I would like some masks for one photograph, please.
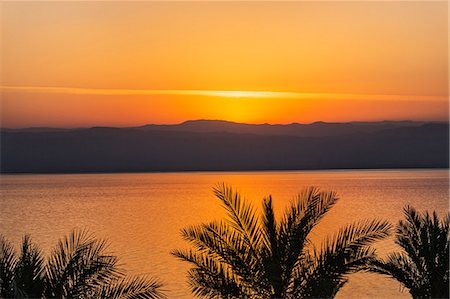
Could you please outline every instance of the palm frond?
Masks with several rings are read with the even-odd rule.
[[[241,277],[246,283],[261,286],[261,281],[260,277],[263,270],[259,268],[258,260],[254,258],[254,253],[251,251],[241,233],[228,225],[226,222],[214,222],[198,226],[193,226],[186,228],[181,231],[183,238],[193,245],[197,252],[200,252],[227,265],[234,274]]]
[[[234,191],[232,187],[223,183],[217,185],[213,190],[216,197],[220,199],[230,219],[230,225],[240,232],[246,241],[253,251],[256,251],[260,244],[260,233],[259,235],[260,228],[259,219],[255,209],[251,203],[242,199],[239,192]]]
[[[292,271],[303,253],[305,246],[309,241],[308,236],[313,228],[334,205],[339,200],[335,192],[320,192],[316,187],[311,187],[300,193],[297,198],[291,206],[285,213],[280,225],[280,253],[284,270],[283,276],[285,280],[292,275]]]
[[[270,196],[263,200],[263,212],[262,217],[263,225],[263,234],[264,246],[262,250],[266,279],[273,290],[274,297],[281,298],[283,295],[284,288],[283,275],[283,270],[282,266],[279,246],[280,246],[278,237],[279,233],[279,229],[275,217],[272,202],[272,197]]]
[[[316,188],[310,188],[302,192],[286,211],[280,222],[276,220],[271,196],[264,199],[261,216],[257,215],[253,206],[241,199],[239,194],[223,183],[214,189],[216,196],[221,200],[229,218],[224,221],[188,227],[182,231],[182,236],[193,247],[187,251],[173,251],[173,255],[192,264],[193,268],[188,272],[189,282],[192,291],[195,295],[210,298],[279,298],[332,297],[346,282],[346,275],[365,268],[367,261],[374,256],[375,250],[370,247],[371,243],[387,236],[390,226],[386,221],[372,221],[357,223],[343,228],[334,237],[327,240],[320,250],[309,251],[307,246],[309,242],[308,234],[339,199],[334,192],[321,192]]]
[[[391,226],[387,221],[374,220],[369,221],[361,221],[346,226],[340,229],[337,234],[325,240],[322,245],[320,251],[314,250],[312,257],[312,262],[304,273],[298,272],[301,275],[307,276],[303,285],[296,285],[297,289],[293,292],[298,292],[311,297],[324,297],[329,298],[334,297],[337,292],[347,281],[347,275],[366,268],[367,263],[375,257],[375,250],[369,245],[373,242],[388,237]]]
[[[241,198],[239,192],[235,191],[231,186],[221,183],[216,186],[213,190],[216,197],[220,199],[225,210],[229,218],[225,220],[230,226],[238,232],[239,238],[243,240],[248,248],[247,259],[253,263],[249,265],[254,273],[252,281],[260,285],[263,272],[261,272],[264,267],[264,262],[261,257],[260,253],[263,245],[263,240],[261,231],[262,229],[259,217],[257,211],[251,203]]]
[[[385,259],[378,259],[371,262],[370,265],[372,271],[391,276],[399,281],[410,290],[411,295],[415,298],[449,298],[449,292],[448,286],[449,280],[449,249],[450,245],[449,234],[449,214],[441,221],[435,211],[431,214],[427,212],[420,213],[410,206],[406,206],[404,209],[405,220],[400,220],[397,226],[395,242],[405,251],[401,253],[392,253]]]
[[[44,276],[45,272],[44,259],[41,251],[36,245],[31,242],[30,236],[26,235],[23,239],[21,253],[15,268],[15,273],[14,280],[16,288],[16,297],[36,298],[41,296],[44,288],[45,278]]]
[[[112,281],[111,283],[102,287],[99,292],[95,297],[98,298],[123,299],[160,299],[167,298],[161,290],[162,284],[161,282],[155,279],[144,276],[136,276],[134,277],[123,278],[116,280]]]
[[[48,297],[76,297],[80,294],[86,294],[91,292],[103,284],[107,284],[121,275],[121,272],[116,268],[117,257],[104,253],[108,245],[106,241],[96,239],[92,234],[85,230],[75,231],[61,240],[53,251],[48,261],[47,274],[47,287],[46,292]]]
[[[278,230],[277,223],[275,219],[274,211],[272,203],[272,197],[270,196],[263,200],[263,215],[262,213],[264,235],[263,235],[264,247],[268,250],[273,254],[278,251]]]
[[[394,252],[389,254],[386,259],[377,259],[377,258],[369,260],[369,266],[371,271],[382,274],[394,277],[396,279],[404,286],[409,289],[414,289],[419,287],[416,282],[420,280],[420,274],[416,266],[406,254]]]
[[[190,250],[186,251],[175,250],[171,253],[177,257],[194,265],[194,267],[188,273],[188,281],[192,291],[195,295],[207,298],[250,298],[251,296],[239,277],[232,272],[228,266],[212,258],[207,255]]]
[[[0,298],[9,298],[14,297],[15,292],[14,279],[15,269],[17,262],[17,255],[11,243],[7,240],[5,236],[0,235]]]
[[[327,251],[336,252],[344,250],[347,251],[369,245],[372,242],[386,238],[389,234],[392,226],[389,222],[375,219],[372,220],[355,222],[355,223],[347,225],[339,230],[333,237],[326,239],[322,246],[322,251]]]
[[[404,215],[406,220],[400,220],[397,226],[396,233],[396,243],[405,250],[413,262],[420,272],[424,272],[427,271],[425,261],[422,257],[426,256],[425,252],[427,251],[428,244],[429,240],[426,231],[425,221],[415,209],[407,205],[404,209]]]

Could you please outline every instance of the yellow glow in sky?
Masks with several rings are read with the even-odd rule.
[[[197,118],[220,118],[234,121],[283,123],[294,122],[402,119],[443,120],[448,119],[448,11],[446,2],[403,1],[383,2],[325,2],[317,1],[295,2],[99,2],[1,2],[2,16],[2,65],[1,92],[2,126],[46,126],[137,125],[148,123],[172,123]]]

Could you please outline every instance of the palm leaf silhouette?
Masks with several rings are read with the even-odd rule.
[[[29,297],[34,298],[39,296],[43,292],[44,286],[44,274],[45,276],[44,259],[40,250],[36,245],[32,243],[30,236],[26,235],[23,239],[22,244],[21,253],[15,265],[14,271],[15,297]]]
[[[227,218],[222,221],[188,227],[181,231],[182,237],[193,247],[188,250],[176,250],[171,252],[177,257],[192,264],[193,268],[188,273],[189,284],[193,293],[199,297],[220,298],[288,298],[311,297],[333,297],[347,281],[347,275],[365,268],[368,261],[374,257],[375,250],[369,246],[375,241],[384,238],[389,234],[390,224],[384,221],[375,220],[355,223],[342,228],[338,233],[324,242],[321,247],[317,248],[311,244],[309,237],[311,231],[339,199],[334,192],[320,192],[315,188],[310,188],[300,193],[287,210],[280,220],[276,220],[271,196],[264,199],[261,214],[248,202],[241,198],[240,194],[224,183],[214,187],[214,193],[221,202],[227,214]]]
[[[17,262],[17,254],[14,249],[12,245],[4,236],[0,235],[0,298],[10,298],[15,296],[15,292],[16,288],[14,284],[14,279],[16,266]]]
[[[115,280],[111,283],[103,286],[99,292],[96,296],[98,298],[107,298],[116,299],[120,298],[127,299],[146,299],[167,298],[164,294],[160,289],[162,286],[161,282],[155,279],[142,276],[138,276],[134,277],[128,277]]]
[[[100,285],[110,283],[112,279],[117,279],[121,273],[118,270],[116,266],[117,260],[115,256],[104,254],[107,247],[106,241],[95,239],[92,234],[85,230],[80,231],[75,231],[58,242],[58,244],[48,259],[47,275],[48,276],[46,294],[49,297],[79,297],[83,294],[91,293],[96,288]]]
[[[427,212],[420,214],[412,206],[406,206],[404,209],[405,220],[400,220],[396,229],[396,238],[395,242],[402,248],[402,252],[389,254],[386,259],[374,259],[371,263],[371,270],[375,272],[387,275],[396,279],[409,289],[410,294],[415,298],[449,298],[449,247],[450,243],[449,234],[449,225],[450,213],[441,221],[435,211],[431,214]]]
[[[40,249],[33,243],[28,235],[24,237],[19,257],[5,237],[0,236],[0,290],[2,298],[122,298],[126,299],[143,298],[166,298],[160,288],[162,284],[154,279],[143,277],[135,277],[127,278],[117,264],[117,257],[107,253],[108,243],[104,240],[98,239],[91,233],[86,230],[76,230],[60,240],[48,258],[44,259]]]

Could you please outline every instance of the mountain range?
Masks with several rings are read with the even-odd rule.
[[[148,125],[128,128],[100,127],[68,129],[50,128],[0,129],[0,172],[5,173],[69,173],[94,172],[198,171],[269,170],[336,169],[363,168],[449,168],[449,123],[399,121],[332,123],[318,122],[310,124],[301,124],[297,123],[282,125],[236,123],[218,120],[195,120],[173,125]]]

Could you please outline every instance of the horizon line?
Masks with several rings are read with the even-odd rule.
[[[0,131],[5,129],[10,130],[37,129],[65,129],[69,130],[74,129],[107,128],[126,129],[139,128],[147,126],[175,126],[184,124],[190,122],[222,122],[235,124],[252,125],[258,126],[259,125],[279,126],[298,125],[311,125],[319,123],[326,124],[341,124],[364,123],[399,123],[403,122],[420,123],[449,123],[450,121],[449,119],[445,120],[414,120],[410,119],[394,120],[384,119],[386,120],[372,121],[368,121],[360,120],[339,122],[329,121],[315,121],[307,123],[294,122],[286,123],[251,123],[231,121],[222,119],[190,119],[192,120],[187,120],[176,123],[147,123],[138,125],[124,126],[99,125],[95,125],[75,127],[38,126],[16,127],[4,127],[0,126]]]

